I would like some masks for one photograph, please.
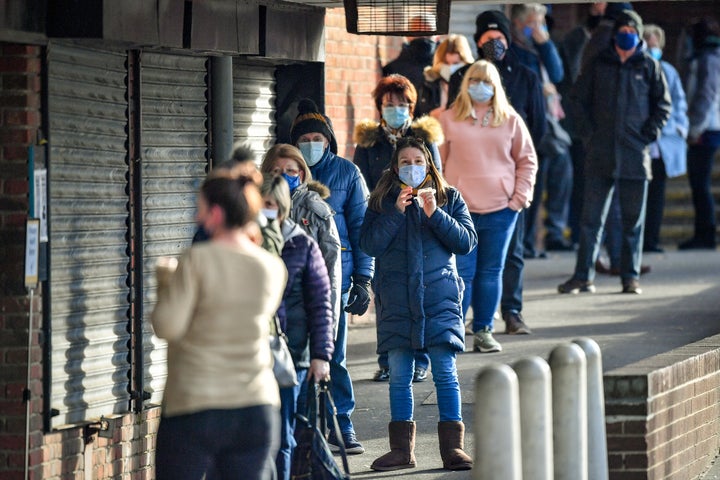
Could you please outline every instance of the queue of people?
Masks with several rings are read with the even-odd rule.
[[[553,212],[544,243],[546,250],[569,250],[573,238],[567,230],[574,227],[578,245],[575,273],[557,288],[560,294],[591,293],[604,227],[619,237],[617,267],[624,293],[639,294],[642,252],[658,252],[665,179],[688,171],[696,211],[695,236],[678,248],[715,248],[714,204],[708,198],[711,161],[720,143],[720,30],[716,21],[706,18],[692,27],[689,85],[662,56],[666,36],[658,25],[646,25],[629,4],[594,5],[587,22],[569,34],[574,42],[556,47],[550,37],[546,8],[539,4],[515,5],[510,18],[495,9],[477,15],[475,36],[479,59],[475,61],[463,36],[448,35],[431,65],[436,39],[416,36],[371,92],[378,118],[360,122],[354,132],[355,153],[352,161],[339,156],[333,124],[311,99],[300,100],[288,143],[270,147],[258,169],[248,148],[237,146],[232,159],[211,171],[199,190],[196,241],[179,259],[161,258],[157,266],[158,295],[152,321],[156,334],[168,341],[168,376],[157,443],[156,478],[225,478],[290,479],[296,413],[304,412],[308,382],[329,381],[341,438],[332,429],[327,443],[350,454],[364,453],[351,419],[356,403],[347,361],[348,314],[363,315],[374,301],[379,369],[373,379],[388,382],[390,451],[372,462],[372,470],[387,471],[416,467],[413,383],[432,377],[438,400],[438,445],[445,470],[471,470],[474,461],[464,450],[464,431],[456,357],[466,349],[466,324],[471,329],[474,352],[489,353],[502,351],[493,325],[499,310],[507,334],[531,334],[522,314],[522,275],[525,258],[536,258],[535,216],[526,209],[544,200]],[[268,339],[275,317],[287,336],[298,385],[279,388],[274,379]],[[576,227],[568,220],[572,193],[568,183],[581,184],[581,211]],[[439,104],[416,110],[423,89],[438,88]],[[597,43],[597,52],[583,62],[584,46]],[[560,133],[567,131],[554,150],[546,146]],[[617,224],[611,220],[613,198],[617,203]],[[395,72],[412,68],[413,79]],[[593,36],[602,26],[605,41]]]

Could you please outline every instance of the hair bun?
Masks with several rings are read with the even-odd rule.
[[[304,98],[299,102],[297,107],[299,114],[316,113],[320,113],[318,107],[314,101],[308,98]]]

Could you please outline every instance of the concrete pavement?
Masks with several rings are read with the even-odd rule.
[[[720,333],[720,251],[675,251],[661,254],[646,254],[642,263],[651,265],[653,271],[641,278],[642,295],[621,294],[620,278],[601,275],[596,278],[597,294],[559,295],[556,289],[572,273],[575,257],[573,252],[549,253],[549,259],[526,260],[524,307],[523,316],[533,331],[532,335],[513,336],[503,335],[504,323],[496,324],[497,338],[503,346],[503,352],[492,354],[466,352],[457,357],[463,400],[463,414],[467,430],[466,451],[474,457],[473,408],[483,399],[474,399],[474,377],[483,366],[496,362],[511,364],[521,358],[534,355],[547,359],[549,352],[559,344],[580,337],[592,337],[601,347],[605,372],[704,338]],[[348,364],[354,383],[357,407],[352,417],[358,437],[367,450],[363,455],[349,456],[352,478],[471,479],[471,472],[450,472],[443,470],[438,449],[436,429],[438,417],[432,380],[414,385],[415,413],[418,433],[416,443],[417,468],[391,472],[374,472],[369,468],[373,460],[388,451],[387,426],[389,419],[388,385],[370,380],[376,368],[374,321],[351,324],[349,335]],[[472,337],[466,337],[468,348],[472,347]]]

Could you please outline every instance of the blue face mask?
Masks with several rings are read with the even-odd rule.
[[[299,151],[300,150],[303,157],[308,166],[313,166],[317,164],[322,158],[324,154],[325,150],[324,142],[302,142],[298,144]]]
[[[533,38],[532,37],[533,29],[529,26],[525,26],[523,29],[523,35],[529,39]]]
[[[402,126],[410,119],[409,107],[389,106],[382,108],[382,117],[389,126],[394,129],[400,128]]]
[[[477,83],[468,85],[468,93],[472,99],[477,102],[482,103],[489,101],[494,95],[494,88],[492,85],[485,82],[479,82]]]
[[[427,175],[426,168],[424,165],[405,165],[398,168],[398,176],[403,183],[411,187],[416,188],[424,181]]]
[[[637,46],[640,41],[639,37],[637,33],[625,32],[617,32],[615,36],[615,41],[617,46],[622,50],[627,51],[631,50]]]
[[[291,176],[283,172],[281,175],[287,181],[291,194],[292,194],[295,189],[299,186],[300,182],[300,177],[299,175],[293,176]]]
[[[662,57],[662,50],[658,47],[652,47],[649,49],[649,53],[655,60],[660,61]]]

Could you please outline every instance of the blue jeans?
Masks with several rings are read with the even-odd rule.
[[[297,373],[298,385],[292,387],[280,388],[281,406],[281,424],[280,447],[275,461],[277,473],[278,480],[290,480],[292,453],[297,444],[294,436],[295,424],[295,415],[297,412],[297,402],[301,387],[306,381],[308,369],[304,368],[295,370]],[[305,411],[300,413],[305,415]]]
[[[436,388],[440,421],[462,421],[461,404],[461,396],[456,365],[456,352],[447,345],[427,347],[432,367],[432,377]],[[389,383],[389,390],[391,417],[391,421],[413,421],[414,402],[412,382],[414,370],[414,350],[410,348],[391,349],[388,356],[391,372]]]
[[[430,360],[429,356],[426,352],[417,350],[414,355],[416,368],[421,368],[427,370],[429,366]],[[378,364],[380,368],[389,368],[388,356],[387,352],[383,352],[378,355]]]
[[[275,470],[273,460],[278,449],[280,425],[278,408],[266,405],[234,409],[218,409],[201,411],[196,413],[161,418],[157,434],[156,465],[156,480],[200,480],[208,470],[213,477],[227,480],[236,479],[241,475],[244,479],[265,480],[274,478]]]
[[[337,337],[335,343],[335,349],[330,364],[330,374],[331,378],[330,389],[337,411],[337,417],[341,433],[354,433],[354,428],[352,423],[350,417],[355,407],[355,400],[352,382],[346,364],[347,338],[348,331],[347,322],[347,315],[344,310],[348,300],[349,292],[344,292],[341,297],[340,312]],[[330,421],[332,413],[328,404],[328,415],[327,417]]]
[[[648,180],[616,180],[606,177],[588,176],[585,181],[583,208],[581,223],[580,240],[575,269],[574,278],[581,280],[593,281],[595,274],[594,265],[598,255],[604,227],[613,196],[613,191],[618,188],[618,201],[621,218],[621,229],[622,233],[620,259],[620,271],[622,280],[639,279],[642,254],[642,241]]]
[[[465,284],[465,290],[463,294],[463,315],[467,314],[468,308],[472,304],[474,314],[473,331],[477,332],[485,327],[491,327],[494,313],[499,305],[503,288],[502,283],[502,277],[511,238],[514,232],[518,218],[518,212],[506,208],[499,211],[486,214],[470,213],[478,236],[478,245],[473,251],[466,255],[458,255],[456,259],[458,272]],[[522,242],[518,242],[521,259],[522,257]]]

